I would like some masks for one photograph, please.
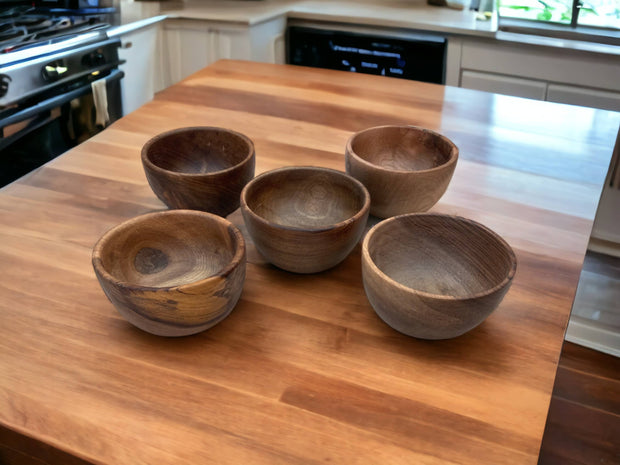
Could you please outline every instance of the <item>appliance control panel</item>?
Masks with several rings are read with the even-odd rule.
[[[59,60],[46,64],[42,69],[41,73],[44,80],[48,82],[54,82],[60,79],[68,73],[69,69],[66,65],[63,60]]]
[[[292,64],[401,78],[441,84],[445,83],[445,76],[447,45],[447,38],[431,34],[409,34],[403,38],[377,36],[344,31],[296,26],[289,26],[287,30],[287,63]]]
[[[0,97],[4,97],[8,92],[9,86],[10,81],[12,80],[10,76],[6,75],[0,75]]]
[[[99,49],[86,54],[82,58],[81,62],[83,66],[91,68],[101,66],[105,64],[107,61],[102,49]]]
[[[103,77],[121,64],[118,55],[118,49],[120,45],[120,39],[104,37],[96,42],[63,49],[50,53],[43,53],[39,56],[34,56],[27,60],[17,60],[13,63],[8,62],[2,69],[0,77],[0,109],[7,107],[21,104],[39,96],[46,96],[55,89],[75,86],[80,82],[84,83]]]

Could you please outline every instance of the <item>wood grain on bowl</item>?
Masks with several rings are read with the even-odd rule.
[[[245,242],[239,230],[228,221],[218,216],[198,211],[172,210],[143,215],[127,221],[111,229],[94,246],[92,261],[97,277],[104,291],[121,315],[138,327],[154,334],[168,336],[178,336],[192,334],[210,328],[226,317],[234,307],[241,294],[245,277]]]
[[[313,273],[323,271],[336,265],[346,258],[358,242],[363,234],[369,214],[370,200],[368,192],[360,182],[342,172],[326,168],[314,167],[286,167],[264,173],[252,180],[243,190],[241,196],[241,209],[246,226],[258,251],[271,263],[285,270],[300,273]]]
[[[369,300],[378,315],[388,324],[397,330],[408,335],[425,339],[445,339],[459,336],[477,326],[492,313],[508,291],[516,270],[516,258],[512,249],[501,237],[481,224],[464,218],[439,214],[409,214],[391,218],[376,225],[366,236],[362,246],[362,262],[364,287]]]
[[[448,187],[456,166],[459,151],[455,144],[445,136],[429,129],[411,126],[381,126],[363,130],[352,135],[347,142],[345,150],[345,164],[347,173],[359,180],[367,187],[371,196],[371,214],[380,218],[386,218],[401,214],[426,211],[437,203]]]
[[[158,198],[171,208],[201,210],[224,216],[228,215],[239,207],[239,195],[246,183],[254,177],[255,163],[255,152],[253,143],[247,136],[228,129],[213,127],[187,127],[164,132],[152,138],[143,146],[141,154],[143,166],[148,182]]]

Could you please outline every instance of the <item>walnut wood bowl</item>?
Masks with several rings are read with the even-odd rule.
[[[316,273],[333,267],[346,258],[359,241],[364,231],[369,212],[370,198],[368,192],[360,182],[340,171],[316,167],[288,167],[270,171],[258,176],[248,183],[241,194],[241,209],[246,226],[258,251],[275,266],[296,273]]]
[[[144,145],[141,153],[143,165],[147,179],[154,193],[170,208],[200,210],[209,212],[222,216],[226,216],[238,208],[240,192],[248,181],[254,177],[255,163],[255,152],[253,142],[244,135],[231,130],[214,127],[190,127],[169,131],[155,136]]]
[[[422,339],[444,339],[456,337],[474,328],[487,318],[500,303],[510,286],[516,270],[516,257],[510,246],[498,235],[483,225],[461,217],[435,214],[408,214],[387,219],[374,226],[367,234],[362,245],[362,267],[364,288],[369,301],[376,312],[388,325],[405,334]]]
[[[137,327],[153,334],[167,336],[184,336],[208,329],[226,318],[235,306],[241,294],[245,278],[246,260],[245,242],[241,233],[234,225],[225,219],[205,212],[185,210],[171,210],[147,214],[126,221],[106,232],[95,245],[92,258],[93,266],[101,287],[122,316]]]
[[[352,135],[346,144],[345,155],[346,172],[362,182],[371,194],[371,207],[370,214],[380,218],[385,218],[406,213],[423,212],[432,207],[446,191],[455,169],[459,151],[455,144],[446,137],[432,130],[411,126],[381,126],[367,129]]]

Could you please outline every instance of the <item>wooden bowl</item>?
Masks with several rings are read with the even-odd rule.
[[[253,142],[244,135],[231,130],[213,127],[188,127],[174,130],[155,136],[144,145],[141,153],[143,165],[147,179],[154,193],[170,208],[200,210],[209,212],[222,216],[226,216],[238,208],[240,192],[248,181],[254,177],[255,163],[255,152]]]
[[[346,172],[362,182],[371,194],[371,207],[370,214],[380,218],[386,218],[401,214],[427,211],[438,201],[445,192],[454,172],[458,158],[458,149],[454,143],[444,136],[431,130],[412,126],[382,126],[364,130],[351,136],[346,145],[345,156]]]
[[[435,214],[408,214],[387,219],[379,223],[368,232],[362,244],[362,267],[364,287],[368,298],[375,311],[388,325],[405,334],[422,339],[444,339],[456,337],[476,327],[492,313],[509,289],[516,270],[516,257],[510,246],[498,235],[483,225],[461,217]]]
[[[369,212],[370,200],[368,192],[360,182],[342,172],[326,168],[312,167],[288,167],[270,171],[258,176],[248,183],[241,194],[241,209],[246,226],[258,251],[274,265],[285,270],[298,273],[316,273],[333,267],[346,258],[359,241],[364,231]]]
[[[185,210],[170,210],[147,214],[131,219],[111,229],[101,237],[94,247],[92,258],[93,266],[101,287],[122,316],[137,327],[154,334],[166,336],[184,336],[208,329],[223,320],[232,310],[240,297],[245,278],[246,260],[245,242],[241,233],[233,224],[221,217],[204,212]]]

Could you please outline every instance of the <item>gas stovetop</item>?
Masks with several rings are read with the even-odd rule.
[[[107,38],[106,30],[111,26],[104,20],[106,15],[99,8],[94,14],[81,10],[55,10],[25,6],[16,6],[0,9],[0,110],[21,104],[26,100],[31,100],[38,95],[47,96],[53,89],[70,86],[72,82],[79,80],[83,82],[92,77],[100,76],[119,65],[117,48],[119,44],[118,39]]]
[[[22,6],[17,6],[0,10],[0,53],[7,53],[45,43],[50,43],[87,32],[105,29],[110,26],[107,22],[103,21],[101,16],[91,14],[87,15],[80,12],[64,10],[65,14],[53,10]]]

